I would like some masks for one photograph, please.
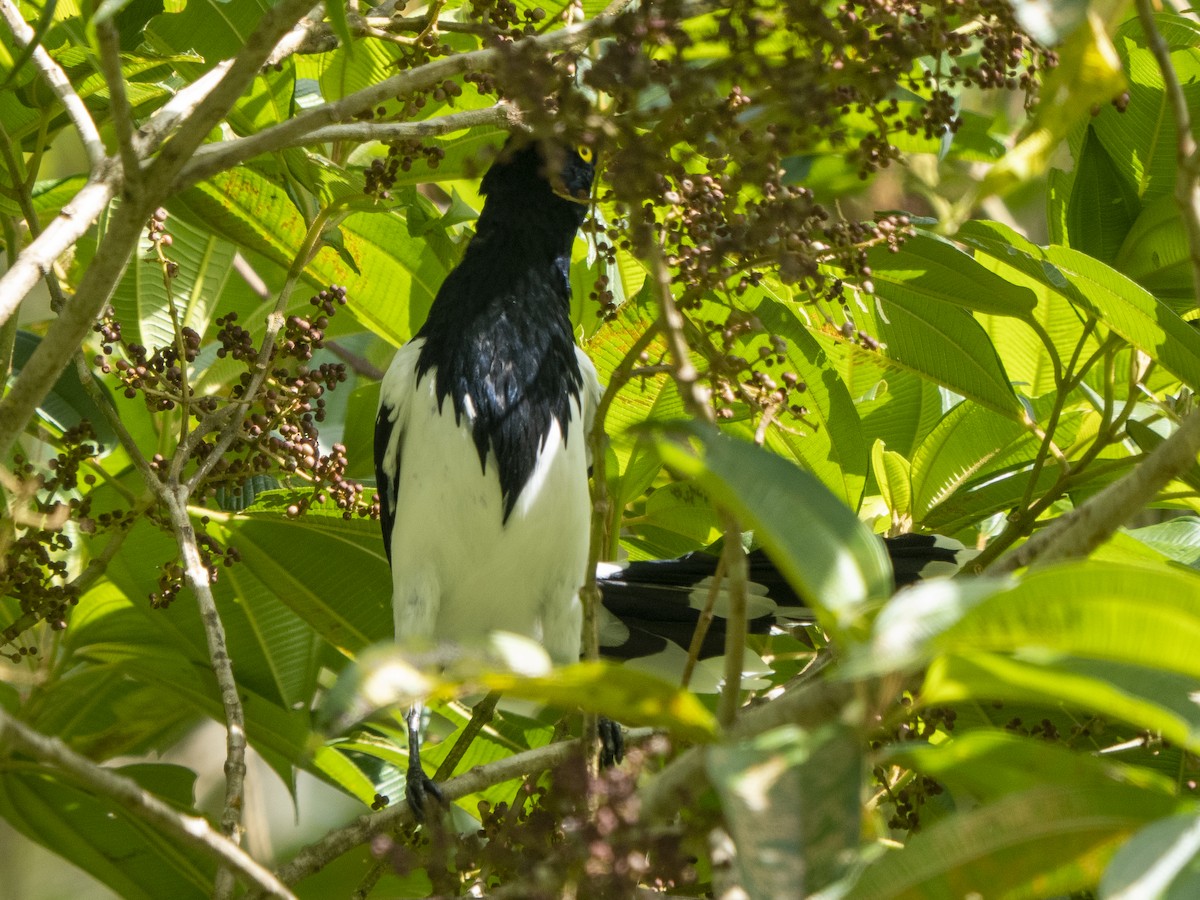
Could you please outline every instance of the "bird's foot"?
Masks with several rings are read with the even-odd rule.
[[[417,765],[408,768],[405,786],[405,794],[407,802],[417,822],[426,822],[427,814],[434,805],[445,808],[449,805],[439,786]]]
[[[624,742],[622,729],[619,723],[604,717],[600,717],[597,724],[600,743],[600,767],[609,767],[619,763],[623,760],[624,752]]]

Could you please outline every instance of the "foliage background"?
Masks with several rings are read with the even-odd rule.
[[[1144,3],[613,3],[453,2],[365,7],[250,0],[37,5],[0,0],[0,210],[8,269],[0,282],[3,482],[0,710],[0,811],[11,856],[33,841],[80,869],[97,897],[228,896],[287,883],[302,897],[457,895],[478,880],[512,896],[625,896],[661,881],[686,896],[740,887],[753,896],[955,896],[981,888],[1005,896],[1193,894],[1195,888],[1198,581],[1195,279],[1200,232],[1190,120],[1199,101],[1200,26],[1192,13]],[[526,671],[535,648],[495,646],[436,673],[389,649],[388,579],[370,495],[370,437],[381,370],[416,328],[470,233],[487,156],[514,126],[598,149],[603,166],[592,221],[572,264],[579,338],[611,387],[596,482],[595,557],[655,559],[712,546],[722,557],[733,623],[746,596],[743,533],[752,532],[815,612],[819,628],[746,642],[735,624],[711,681],[764,664],[756,691],[703,696],[635,672],[589,662],[546,678]],[[550,743],[557,714],[501,712],[467,747],[449,784],[461,828],[481,816],[489,844],[422,842],[404,827],[402,728],[377,709],[429,691],[437,697],[435,764],[470,727],[463,696],[487,688],[664,732],[621,772],[588,776]],[[870,534],[947,533],[982,551],[968,572],[892,596],[891,571]],[[282,831],[295,802],[303,827]],[[189,838],[185,816],[209,822]]]

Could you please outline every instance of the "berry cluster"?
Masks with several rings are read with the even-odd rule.
[[[571,758],[551,772],[546,786],[523,785],[514,804],[480,802],[480,828],[475,834],[460,836],[447,829],[407,829],[395,838],[382,836],[373,841],[373,850],[403,875],[423,868],[428,874],[436,897],[474,896],[501,883],[509,894],[537,900],[557,900],[564,884],[577,884],[581,897],[626,898],[643,889],[662,891],[696,882],[693,861],[684,850],[684,828],[653,827],[641,821],[636,787],[638,774],[648,755],[665,753],[665,740],[643,752],[633,752],[623,766],[607,769],[596,777],[589,776],[581,756]]]
[[[5,484],[14,516],[0,521],[0,550],[6,562],[0,568],[0,596],[17,597],[22,617],[0,633],[0,647],[12,646],[12,651],[0,650],[0,655],[14,662],[37,653],[36,647],[18,644],[21,633],[42,620],[58,630],[64,627],[70,610],[79,600],[79,587],[72,582],[66,557],[75,542],[64,528],[69,520],[80,533],[128,527],[129,521],[122,513],[93,514],[91,498],[77,495],[80,479],[89,487],[96,481],[92,474],[79,475],[81,466],[99,451],[90,425],[85,421],[63,433],[58,442],[60,451],[45,464],[43,472],[21,453],[13,455],[12,484]]]

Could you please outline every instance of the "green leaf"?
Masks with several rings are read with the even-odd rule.
[[[753,444],[728,437],[707,426],[693,424],[676,427],[657,439],[656,446],[664,462],[681,475],[692,479],[718,503],[736,516],[743,527],[752,529],[790,584],[818,613],[824,626],[836,633],[864,629],[869,605],[891,595],[892,574],[880,540],[811,474]]]
[[[1200,384],[1200,335],[1168,306],[1119,272],[1088,256],[1072,249],[1052,246],[1044,251],[1045,259],[1066,276],[1077,291],[1071,299],[1078,305],[1091,312],[1114,332],[1159,362],[1186,383],[1194,387]]]
[[[305,271],[305,281],[316,288],[338,283],[347,287],[348,308],[369,327],[399,346],[413,334],[423,321],[447,271],[436,255],[425,251],[425,242],[411,237],[403,219],[397,213],[384,211],[351,214],[341,226],[345,250],[358,265],[349,267],[331,248],[322,250]],[[290,266],[304,239],[308,227],[284,192],[262,176],[243,168],[217,176],[187,191],[176,201],[186,204],[195,216],[211,223],[213,230],[240,246],[247,246],[285,268]]]
[[[1117,29],[1113,41],[1127,74],[1129,101],[1122,111],[1106,104],[1092,122],[1096,135],[1144,203],[1175,192],[1178,131],[1171,103],[1167,95],[1162,75],[1138,18],[1134,16]],[[1200,55],[1195,51],[1200,39],[1196,24],[1179,15],[1160,13],[1155,16],[1156,28],[1172,52],[1172,63],[1189,109],[1193,117],[1200,109]]]
[[[228,284],[237,247],[185,218],[167,219],[172,245],[164,249],[165,256],[178,264],[177,274],[170,279],[170,290],[182,325],[204,334]],[[175,337],[163,268],[155,256],[154,246],[144,233],[137,249],[112,295],[112,306],[122,326],[123,338],[149,348],[175,346]]]
[[[1193,516],[1173,518],[1166,522],[1135,529],[1129,532],[1133,537],[1167,557],[1192,568],[1200,568],[1200,518]]]
[[[794,726],[784,726],[739,743],[714,745],[706,756],[707,773],[720,798],[726,824],[736,847],[737,882],[750,897],[773,898],[808,896],[841,876],[845,861],[858,845],[861,816],[859,798],[862,765],[860,740],[845,726],[831,725],[811,733]]]
[[[1137,196],[1128,180],[1121,178],[1116,166],[1089,126],[1086,130],[1082,150],[1077,162],[1074,180],[1066,216],[1066,232],[1062,243],[1105,262],[1112,263],[1141,209]]]
[[[61,432],[76,426],[85,419],[91,424],[93,432],[101,445],[111,451],[117,444],[116,435],[103,411],[99,408],[85,389],[74,365],[66,365],[52,388],[41,401],[37,410],[39,417]],[[13,374],[17,374],[28,361],[41,341],[40,337],[25,331],[18,331],[15,337],[12,362]],[[98,383],[99,390],[105,397],[112,398],[108,390],[102,383]]]
[[[1183,226],[1179,206],[1173,195],[1166,195],[1147,203],[1133,223],[1117,253],[1114,266],[1159,298],[1175,300],[1172,306],[1181,313],[1196,306],[1193,269],[1190,259],[1187,236]]]
[[[1036,306],[1036,297],[1027,289],[1004,280],[980,265],[949,241],[928,232],[918,232],[903,243],[897,253],[884,246],[873,247],[867,256],[872,278],[878,292],[883,285],[889,286],[882,295],[894,303],[899,297],[911,306],[923,301],[945,303],[973,311],[1005,316],[1028,317]]]
[[[1020,405],[1011,387],[1009,378],[989,339],[979,324],[966,310],[912,290],[907,286],[883,282],[876,285],[876,295],[879,302],[876,324],[877,332],[889,359],[997,412],[1015,418],[1020,415]]]
[[[529,677],[501,672],[484,674],[480,682],[489,689],[502,691],[505,695],[542,702],[563,709],[577,708],[603,715],[631,726],[648,726],[665,729],[678,738],[689,741],[710,741],[716,737],[717,721],[693,694],[654,676],[608,661],[586,661],[558,669],[546,677]]]
[[[1167,900],[1184,900],[1200,893],[1200,819],[1193,812],[1152,822],[1137,833],[1118,850],[1103,875],[1097,895],[1104,900],[1114,898],[1158,897]]]
[[[271,5],[265,0],[194,0],[178,7],[179,11],[157,16],[146,25],[145,36],[148,43],[161,53],[171,55],[193,52],[203,58],[206,70],[220,61],[234,56],[244,48],[247,39]]]
[[[1072,750],[1064,746],[1017,735],[1001,729],[979,729],[957,735],[937,746],[916,742],[891,745],[882,757],[886,762],[905,766],[936,780],[953,792],[963,792],[983,803],[995,801],[1006,795],[1035,788],[1041,785],[1107,786],[1115,783],[1140,787],[1170,797],[1175,791],[1170,779],[1139,766],[1125,765],[1118,761]]]
[[[985,407],[963,402],[948,412],[913,454],[911,471],[914,521],[920,522],[937,506],[1004,450],[1008,444],[1026,434],[1020,423],[999,415]]]
[[[215,868],[213,861],[192,847],[171,838],[149,824],[50,769],[11,757],[0,769],[0,815],[18,831],[92,875],[123,898],[151,900],[162,897],[201,898],[210,896]],[[169,799],[191,807],[191,786],[196,774],[177,766],[144,764],[117,770],[151,790],[167,790]]]
[[[996,802],[942,819],[912,838],[905,848],[887,854],[866,870],[847,896],[850,900],[871,900],[949,898],[984,892],[991,896],[1032,898],[1059,895],[1094,885],[1114,848],[1143,824],[1173,812],[1177,803],[1171,797],[1128,784],[1068,784],[1047,784],[1004,796]]]
[[[895,521],[907,519],[912,520],[912,489],[910,464],[902,455],[885,449],[883,442],[877,439],[872,447],[872,468],[883,499]]]

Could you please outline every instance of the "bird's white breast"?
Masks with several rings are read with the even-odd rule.
[[[384,466],[393,479],[397,449],[400,457],[393,533],[391,539],[396,637],[465,641],[495,630],[515,632],[541,641],[555,663],[576,662],[580,647],[581,609],[578,592],[584,578],[589,538],[590,513],[585,440],[585,416],[578,405],[573,406],[565,443],[557,421],[553,420],[532,472],[505,523],[496,459],[490,454],[484,471],[472,436],[471,407],[457,424],[449,397],[439,410],[433,370],[416,383],[414,373],[420,342],[412,342],[398,353],[381,387],[382,402],[394,410],[395,419]]]

